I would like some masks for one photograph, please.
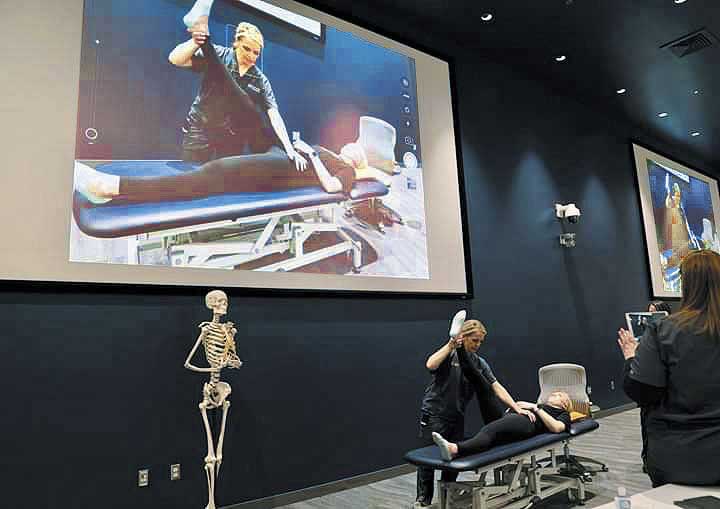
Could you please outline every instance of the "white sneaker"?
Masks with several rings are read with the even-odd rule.
[[[450,329],[449,334],[450,338],[455,338],[460,332],[466,318],[467,314],[465,310],[460,310],[462,311],[457,312],[453,318]]]
[[[443,438],[440,434],[436,432],[432,432],[432,438],[436,445],[440,448],[441,456],[444,460],[448,461],[452,461],[452,455],[449,446],[449,442]]]

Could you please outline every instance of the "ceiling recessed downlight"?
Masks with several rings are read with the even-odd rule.
[[[661,112],[656,115],[661,118],[665,118],[669,116],[669,113],[665,112]]]
[[[488,22],[492,20],[493,19],[493,15],[490,13],[485,13],[481,15],[481,20],[485,22]]]
[[[688,0],[673,0],[675,4],[682,4],[686,2]]]
[[[693,131],[689,134],[693,137],[696,137],[701,135],[702,134],[698,131]]]
[[[563,62],[567,59],[566,55],[559,55],[555,57],[555,61],[559,62]]]
[[[702,92],[701,91],[700,89],[696,89],[692,91],[693,95],[698,95]]]
[[[627,90],[624,88],[620,88],[616,90],[616,93],[619,94],[624,94]]]

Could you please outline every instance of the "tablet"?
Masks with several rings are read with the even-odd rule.
[[[657,320],[668,315],[667,311],[661,311],[657,312],[630,312],[625,314],[628,329],[637,340],[643,335],[648,324],[652,321]]]

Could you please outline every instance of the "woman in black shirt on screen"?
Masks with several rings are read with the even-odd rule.
[[[626,329],[620,329],[618,343],[625,358],[624,389],[627,395],[642,407],[647,407],[646,424],[648,441],[647,446],[647,469],[654,486],[669,483],[697,485],[720,485],[720,255],[707,249],[690,253],[681,263],[682,287],[682,298],[680,310],[667,318],[651,322],[638,343]]]

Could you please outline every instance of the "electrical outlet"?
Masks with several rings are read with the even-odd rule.
[[[610,380],[610,390],[615,390],[615,384],[614,380]]]
[[[149,484],[149,469],[141,469],[139,470],[138,471],[138,486],[141,487],[147,487]]]
[[[173,464],[171,465],[170,466],[170,480],[174,481],[176,480],[180,480],[181,478],[181,465],[179,464]]]

